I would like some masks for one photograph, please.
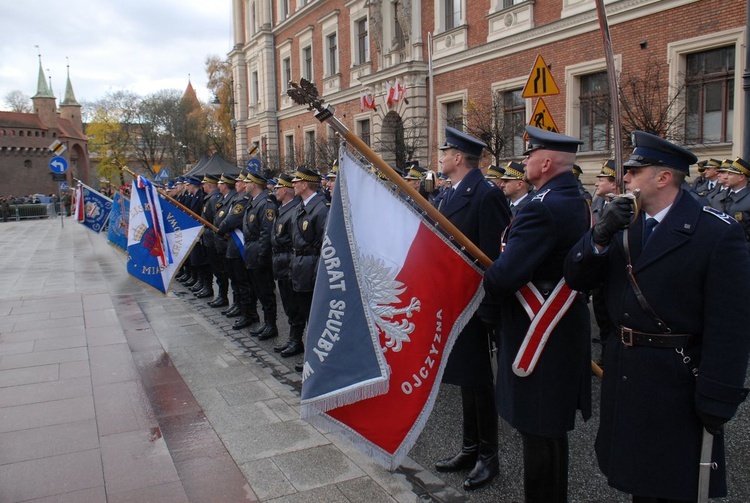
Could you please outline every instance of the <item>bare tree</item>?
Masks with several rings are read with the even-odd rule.
[[[515,137],[518,132],[523,130],[523,115],[510,113],[506,108],[502,93],[494,92],[489,104],[470,100],[465,108],[463,119],[465,132],[479,139],[487,144],[487,150],[492,157],[494,165],[499,165],[502,159],[513,157],[513,153],[508,151],[510,146],[515,141]]]
[[[31,113],[33,109],[30,97],[19,90],[15,90],[7,93],[4,98],[4,103],[10,112]]]
[[[427,118],[413,117],[403,119],[399,118],[398,122],[388,128],[384,126],[379,134],[374,136],[374,144],[377,150],[384,153],[383,157],[386,161],[391,160],[394,165],[394,169],[403,173],[409,163],[416,159],[420,150],[426,147],[428,132],[428,122]]]

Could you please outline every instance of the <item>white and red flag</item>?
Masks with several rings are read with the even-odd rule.
[[[371,93],[367,92],[360,91],[360,105],[361,111],[366,111],[364,110],[372,109],[372,110],[376,109],[375,100]]]
[[[375,459],[392,469],[398,466],[416,440],[432,410],[447,359],[456,338],[470,318],[483,297],[482,272],[421,216],[409,201],[396,195],[372,173],[344,152],[321,252],[305,348],[302,395],[302,418],[346,435]]]
[[[387,97],[386,101],[388,106],[391,107],[395,105],[398,101],[402,100],[405,96],[405,88],[398,77],[395,80],[395,84],[391,85],[389,81],[387,91]]]

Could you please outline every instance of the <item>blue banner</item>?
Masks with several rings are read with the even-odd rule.
[[[127,251],[127,238],[130,204],[130,200],[118,192],[115,196],[112,205],[112,209],[110,215],[107,233],[108,242],[114,246],[124,251]]]
[[[79,182],[78,194],[80,195],[82,202],[77,205],[77,219],[80,223],[96,233],[100,233],[108,221],[110,212],[112,208],[112,200],[90,187],[84,184]]]

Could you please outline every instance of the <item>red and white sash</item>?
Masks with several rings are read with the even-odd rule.
[[[526,311],[531,321],[525,337],[512,366],[514,374],[520,377],[527,377],[533,372],[544,347],[552,331],[570,307],[577,293],[565,284],[564,278],[562,277],[546,301],[532,281],[525,285],[514,294]]]

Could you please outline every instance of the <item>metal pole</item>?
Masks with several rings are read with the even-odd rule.
[[[743,85],[745,102],[744,107],[743,139],[742,150],[742,158],[745,160],[750,160],[750,28],[747,27],[750,22],[750,0],[746,5],[746,18],[745,67],[743,75]]]
[[[61,228],[64,228],[63,210],[62,197],[61,183],[58,183],[58,200],[57,205],[59,209],[60,216],[61,222]]]

